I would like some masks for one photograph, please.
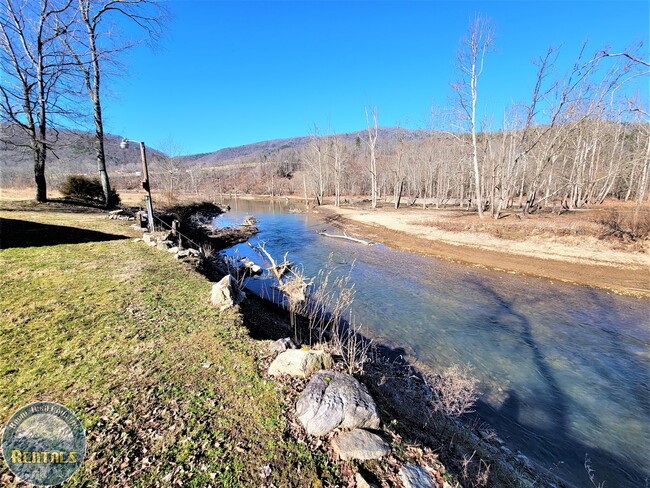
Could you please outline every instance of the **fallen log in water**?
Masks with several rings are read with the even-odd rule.
[[[329,234],[325,232],[320,232],[319,234],[326,237],[344,239],[352,241],[358,243],[366,245],[374,245],[374,243],[370,241],[349,236],[345,233],[343,235],[339,235]]]

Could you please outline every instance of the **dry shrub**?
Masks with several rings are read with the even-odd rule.
[[[463,414],[472,412],[478,396],[477,391],[478,379],[472,375],[473,369],[468,365],[462,367],[455,364],[445,369],[441,374],[430,375],[425,379],[432,395],[432,406],[434,411],[442,413],[449,417],[456,418],[462,416]]]
[[[604,217],[600,217],[596,222],[602,226],[600,237],[603,238],[612,237],[626,242],[631,241],[638,241],[650,238],[650,213],[646,212],[640,214],[636,212],[632,215],[628,214],[624,215],[620,214],[617,210],[613,209]]]
[[[104,195],[102,185],[98,178],[90,178],[83,175],[69,175],[63,183],[60,188],[61,193],[66,197],[94,203],[104,203]],[[120,198],[118,193],[113,189],[111,189],[110,202],[107,204],[112,207],[116,206],[120,204]]]
[[[470,457],[463,456],[461,477],[466,484],[466,486],[477,487],[484,487],[488,485],[490,473],[490,465],[481,459],[477,461],[473,461],[474,456],[477,454],[475,450]]]
[[[363,372],[364,365],[368,360],[372,342],[361,333],[362,327],[356,321],[351,309],[355,293],[351,278],[354,262],[346,275],[337,274],[331,253],[326,264],[320,271],[315,278],[307,277],[301,267],[293,266],[287,268],[287,273],[269,273],[269,277],[277,282],[273,287],[283,293],[283,303],[289,312],[291,326],[294,330],[294,340],[299,343],[306,342],[311,346],[316,344],[325,345],[340,357],[346,369],[350,374]],[[261,242],[255,249],[271,265],[270,270],[277,269],[277,262]],[[303,339],[300,334],[306,329],[307,337]],[[298,327],[298,318],[302,319],[303,327]],[[288,255],[284,254],[284,262],[288,263]]]
[[[369,353],[373,342],[362,334],[361,326],[357,324],[355,319],[350,313],[350,319],[347,324],[340,324],[332,337],[331,344],[335,351],[340,357],[349,375],[363,373],[365,364],[369,361],[370,357]]]

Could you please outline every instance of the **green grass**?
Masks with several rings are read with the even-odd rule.
[[[133,241],[134,235],[126,222],[107,220],[105,214],[73,211],[61,205],[25,205],[3,202],[0,217],[126,235],[128,239],[0,249],[0,309],[0,422],[3,426],[17,408],[37,400],[57,401],[74,411],[87,429],[88,451],[82,467],[65,485],[70,486],[169,486],[180,482],[185,486],[260,486],[264,481],[260,476],[262,466],[271,466],[271,476],[265,481],[280,486],[320,486],[321,460],[290,436],[286,418],[282,412],[282,393],[258,372],[259,345],[249,337],[238,313],[217,311],[209,303],[210,285],[206,279],[170,255]],[[2,462],[0,480],[11,483],[13,479]]]

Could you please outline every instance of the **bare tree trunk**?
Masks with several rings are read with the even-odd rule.
[[[469,121],[472,145],[472,162],[477,210],[480,218],[483,218],[483,208],[482,175],[478,159],[478,149],[476,120],[477,112],[477,84],[483,70],[485,56],[493,41],[493,28],[490,22],[477,15],[473,20],[466,38],[462,39],[462,44],[457,56],[462,78],[459,82],[453,84],[452,86],[457,93],[460,106]]]
[[[637,195],[637,203],[636,208],[634,214],[634,220],[635,226],[638,221],[638,215],[647,190],[648,184],[648,180],[650,169],[650,136],[648,139],[644,161],[642,175],[641,179],[639,183],[639,187]]]
[[[375,108],[372,113],[373,123],[371,126],[368,110],[366,107],[366,115],[368,139],[366,142],[370,152],[370,165],[371,187],[371,206],[373,209],[377,207],[377,196],[378,192],[377,187],[377,167],[375,150],[376,152],[376,144],[378,133],[378,124],[377,109]]]
[[[0,107],[3,119],[8,119],[26,135],[32,153],[34,165],[34,179],[36,187],[36,201],[41,202],[47,201],[47,185],[45,175],[45,167],[48,149],[47,126],[53,110],[62,110],[60,99],[63,92],[62,82],[67,74],[65,64],[62,60],[62,53],[58,51],[57,42],[70,25],[58,20],[58,16],[70,7],[72,0],[57,2],[41,1],[38,9],[33,7],[35,3],[6,1],[0,12],[0,47],[4,55],[0,57],[0,71],[3,75],[0,87]]]

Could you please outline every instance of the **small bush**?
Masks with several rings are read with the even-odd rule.
[[[622,215],[614,209],[608,213],[608,215],[597,220],[602,227],[600,238],[613,237],[623,241],[635,241],[644,240],[650,238],[650,216],[647,212],[641,215]]]
[[[472,374],[472,368],[468,365],[464,367],[457,365],[453,365],[446,369],[440,374],[432,375],[426,378],[426,382],[432,394],[432,406],[435,411],[440,412],[449,417],[454,418],[462,416],[463,414],[472,412],[478,397],[477,391],[478,381]]]
[[[67,177],[60,190],[65,197],[83,200],[83,201],[104,203],[104,196],[101,183],[98,178],[91,178],[81,175],[71,175]],[[113,189],[111,189],[111,198],[108,206],[117,206],[121,201],[118,193]]]

